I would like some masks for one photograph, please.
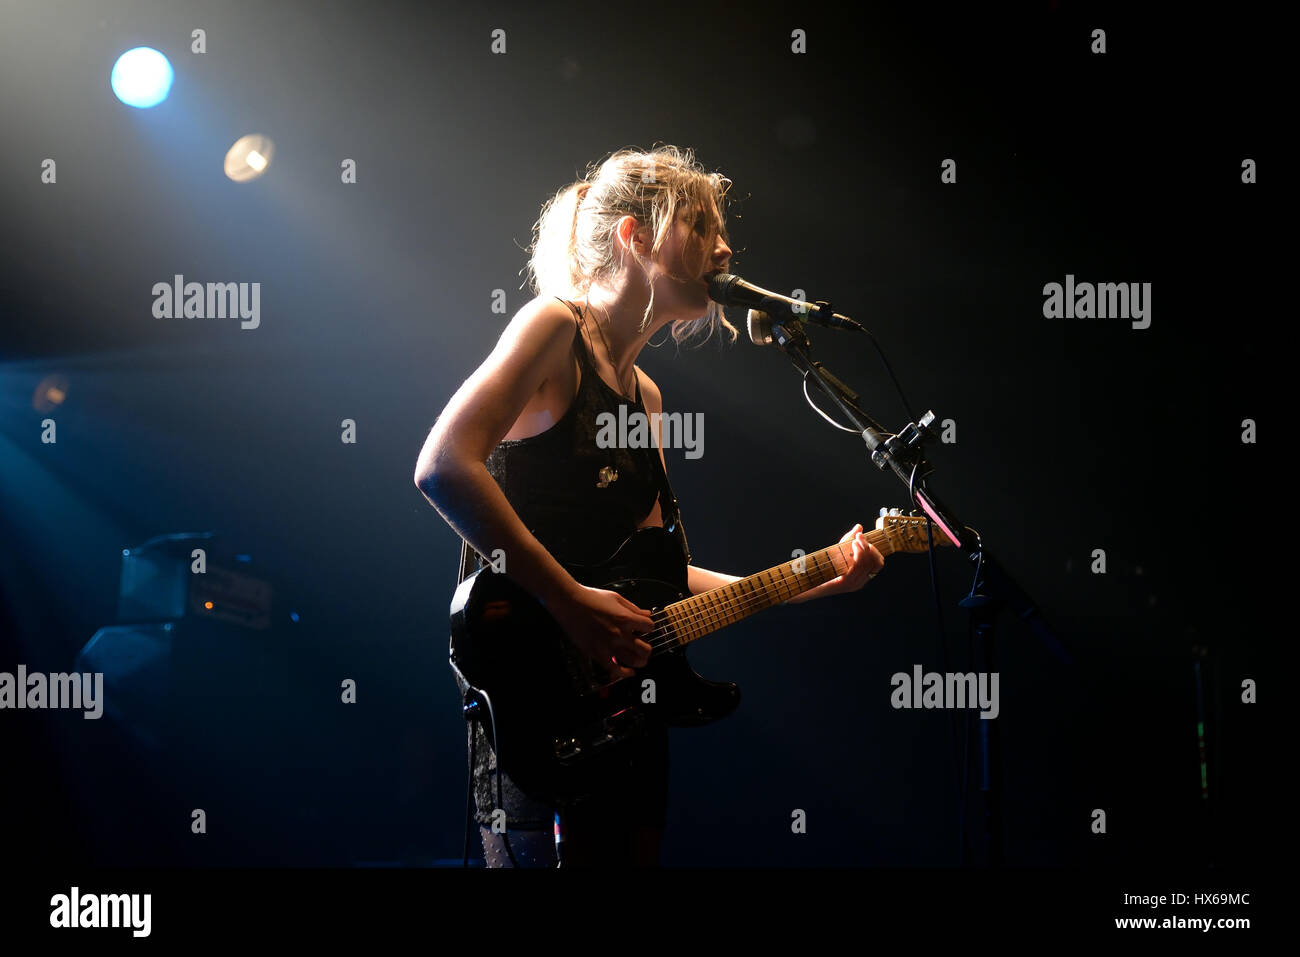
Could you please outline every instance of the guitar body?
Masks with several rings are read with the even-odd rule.
[[[492,710],[480,709],[484,728],[497,753],[499,766],[528,796],[554,807],[590,794],[652,726],[691,726],[711,723],[731,713],[739,703],[739,689],[733,684],[709,682],[697,675],[676,643],[662,608],[689,596],[686,563],[676,541],[659,526],[636,530],[609,559],[598,565],[564,565],[580,584],[615,591],[651,613],[657,627],[650,641],[656,650],[649,663],[632,677],[618,678],[610,665],[593,661],[575,647],[558,624],[532,595],[505,575],[486,567],[465,579],[457,589],[451,607],[451,663],[471,686],[485,693]]]

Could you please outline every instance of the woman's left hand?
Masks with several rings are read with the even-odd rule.
[[[786,603],[796,603],[856,591],[877,575],[883,568],[884,558],[878,550],[866,540],[862,533],[863,525],[857,524],[840,539],[840,544],[852,541],[852,553],[849,567],[844,574],[790,599]]]

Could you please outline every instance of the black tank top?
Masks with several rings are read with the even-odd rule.
[[[619,447],[630,443],[618,441],[603,449],[598,442],[600,413],[611,413],[617,439],[621,405],[626,406],[627,435],[632,438],[636,411],[650,419],[642,401],[638,376],[634,403],[602,381],[589,355],[582,330],[585,318],[580,307],[561,299],[575,314],[575,337],[573,347],[581,369],[578,391],[562,418],[542,433],[523,439],[500,441],[484,463],[522,522],[546,549],[561,562],[600,563],[609,557],[652,511],[659,493],[659,451],[648,438],[644,448]]]

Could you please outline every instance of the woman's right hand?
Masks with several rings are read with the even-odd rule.
[[[548,612],[555,618],[575,646],[595,660],[611,665],[621,678],[635,675],[634,669],[648,664],[652,648],[641,636],[652,632],[655,626],[648,612],[615,592],[579,585],[577,591],[547,606]]]

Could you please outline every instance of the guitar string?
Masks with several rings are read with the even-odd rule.
[[[726,625],[725,619],[733,612],[740,613],[742,618],[754,610],[760,610],[776,597],[776,605],[785,600],[780,594],[780,585],[787,582],[782,577],[777,585],[769,584],[765,591],[744,593],[735,599],[722,599],[720,604],[703,602],[694,614],[687,612],[687,617],[701,622],[709,627],[706,634]],[[678,630],[669,619],[666,609],[660,609],[664,621],[654,631],[640,637],[652,646],[652,655],[659,649],[679,644],[686,644],[690,641],[680,641],[675,634]],[[684,604],[695,598],[702,598],[707,592],[680,601]],[[793,594],[799,594],[818,585],[811,585],[807,588],[799,589]],[[833,575],[819,584],[832,580]]]
[[[724,626],[723,613],[732,611],[747,612],[762,605],[774,595],[771,591],[760,594],[751,594],[743,596],[739,601],[727,601],[725,609],[709,605],[703,607],[690,617],[704,620],[706,624],[718,626],[709,628],[704,634],[708,634]],[[691,643],[681,641],[675,636],[678,630],[667,617],[666,610],[661,608],[662,622],[651,631],[635,637],[650,644],[652,657],[661,649]],[[801,589],[797,594],[818,586],[814,585],[806,589]],[[698,598],[707,593],[702,593],[691,598]],[[680,601],[684,603],[692,599],[688,598]],[[699,634],[694,640],[704,636]]]
[[[740,617],[745,617],[752,610],[761,610],[774,598],[778,598],[773,604],[778,604],[787,599],[779,597],[779,591],[765,591],[758,594],[746,594],[735,600],[723,599],[721,605],[705,604],[693,613],[687,612],[688,617],[702,622],[709,627],[704,633],[686,641],[680,641],[676,634],[678,630],[669,619],[665,609],[660,609],[664,620],[653,631],[636,637],[651,646],[652,655],[661,648],[687,644],[728,624],[724,619],[734,613],[740,613]],[[821,582],[795,592],[799,594],[826,582]],[[691,599],[682,599],[683,604]],[[824,581],[832,581],[833,576]]]
[[[742,618],[752,610],[761,610],[761,606],[766,606],[773,595],[772,590],[756,594],[752,593],[742,596],[737,600],[723,599],[723,606],[706,605],[694,614],[688,613],[691,618],[703,620],[706,625],[711,626],[703,633],[685,641],[679,641],[673,634],[678,630],[667,617],[665,609],[659,609],[663,615],[663,622],[652,631],[638,637],[650,644],[652,649],[652,655],[662,648],[687,644],[732,622],[725,620],[735,612],[740,612]],[[873,530],[878,536],[866,533],[869,543],[878,547],[882,544],[888,544],[888,535],[881,530]],[[788,597],[793,597],[832,580],[837,576],[833,575],[820,582],[797,590]],[[840,548],[841,558],[846,562],[850,561],[843,553],[844,546],[852,543],[838,543],[827,548]],[[683,603],[709,594],[705,592],[672,604]],[[737,585],[742,579],[729,584]],[[888,553],[900,550],[891,548]],[[781,584],[785,583],[787,579],[781,578]],[[828,555],[826,559],[835,565]],[[783,564],[774,568],[786,568]]]
[[[662,649],[674,646],[683,646],[729,624],[723,617],[733,612],[749,613],[751,609],[762,610],[773,593],[765,590],[762,594],[751,594],[744,596],[738,601],[727,601],[725,607],[720,608],[707,605],[690,617],[702,620],[711,627],[702,634],[685,641],[675,636],[677,629],[668,618],[664,608],[659,609],[663,622],[647,634],[636,636],[651,646],[651,657]],[[889,529],[873,529],[863,534],[871,545],[889,544]],[[851,548],[851,542],[839,542],[820,551],[828,551],[833,548],[839,548],[843,561],[849,562],[842,551],[846,545]],[[679,604],[710,594],[705,592],[670,604]],[[801,594],[826,582],[795,591],[790,597]],[[890,547],[887,555],[904,549],[905,545],[901,547]],[[768,569],[747,577],[752,578],[774,569]],[[784,563],[773,568],[786,568]],[[825,579],[830,582],[836,576]],[[733,585],[746,579],[738,579]],[[827,559],[834,565],[828,554]]]
[[[759,594],[742,595],[739,600],[725,600],[723,608],[706,604],[693,618],[702,618],[706,624],[718,626],[709,629],[708,633],[726,625],[725,617],[734,612],[742,612],[746,614],[753,609],[760,610],[774,594],[770,590]],[[650,632],[636,637],[647,642],[651,647],[652,657],[658,650],[671,646],[689,644],[690,641],[681,642],[675,635],[676,629],[668,618],[665,609],[660,609],[664,622]],[[873,546],[888,542],[888,536],[883,530],[873,529],[879,535],[873,536],[870,532],[864,535]],[[800,594],[837,577],[832,576],[822,582],[794,592],[790,597]],[[846,563],[850,560],[842,554],[844,545],[851,546],[851,542],[834,544],[827,548],[841,548],[841,557]],[[680,601],[684,604],[694,598],[700,598],[709,593],[705,592]],[[835,565],[828,555],[826,560]],[[695,640],[704,635],[699,635],[690,640]],[[737,585],[742,579],[729,585]],[[785,568],[784,564],[774,568]],[[759,571],[758,575],[765,574]],[[783,577],[781,583],[786,581]]]

